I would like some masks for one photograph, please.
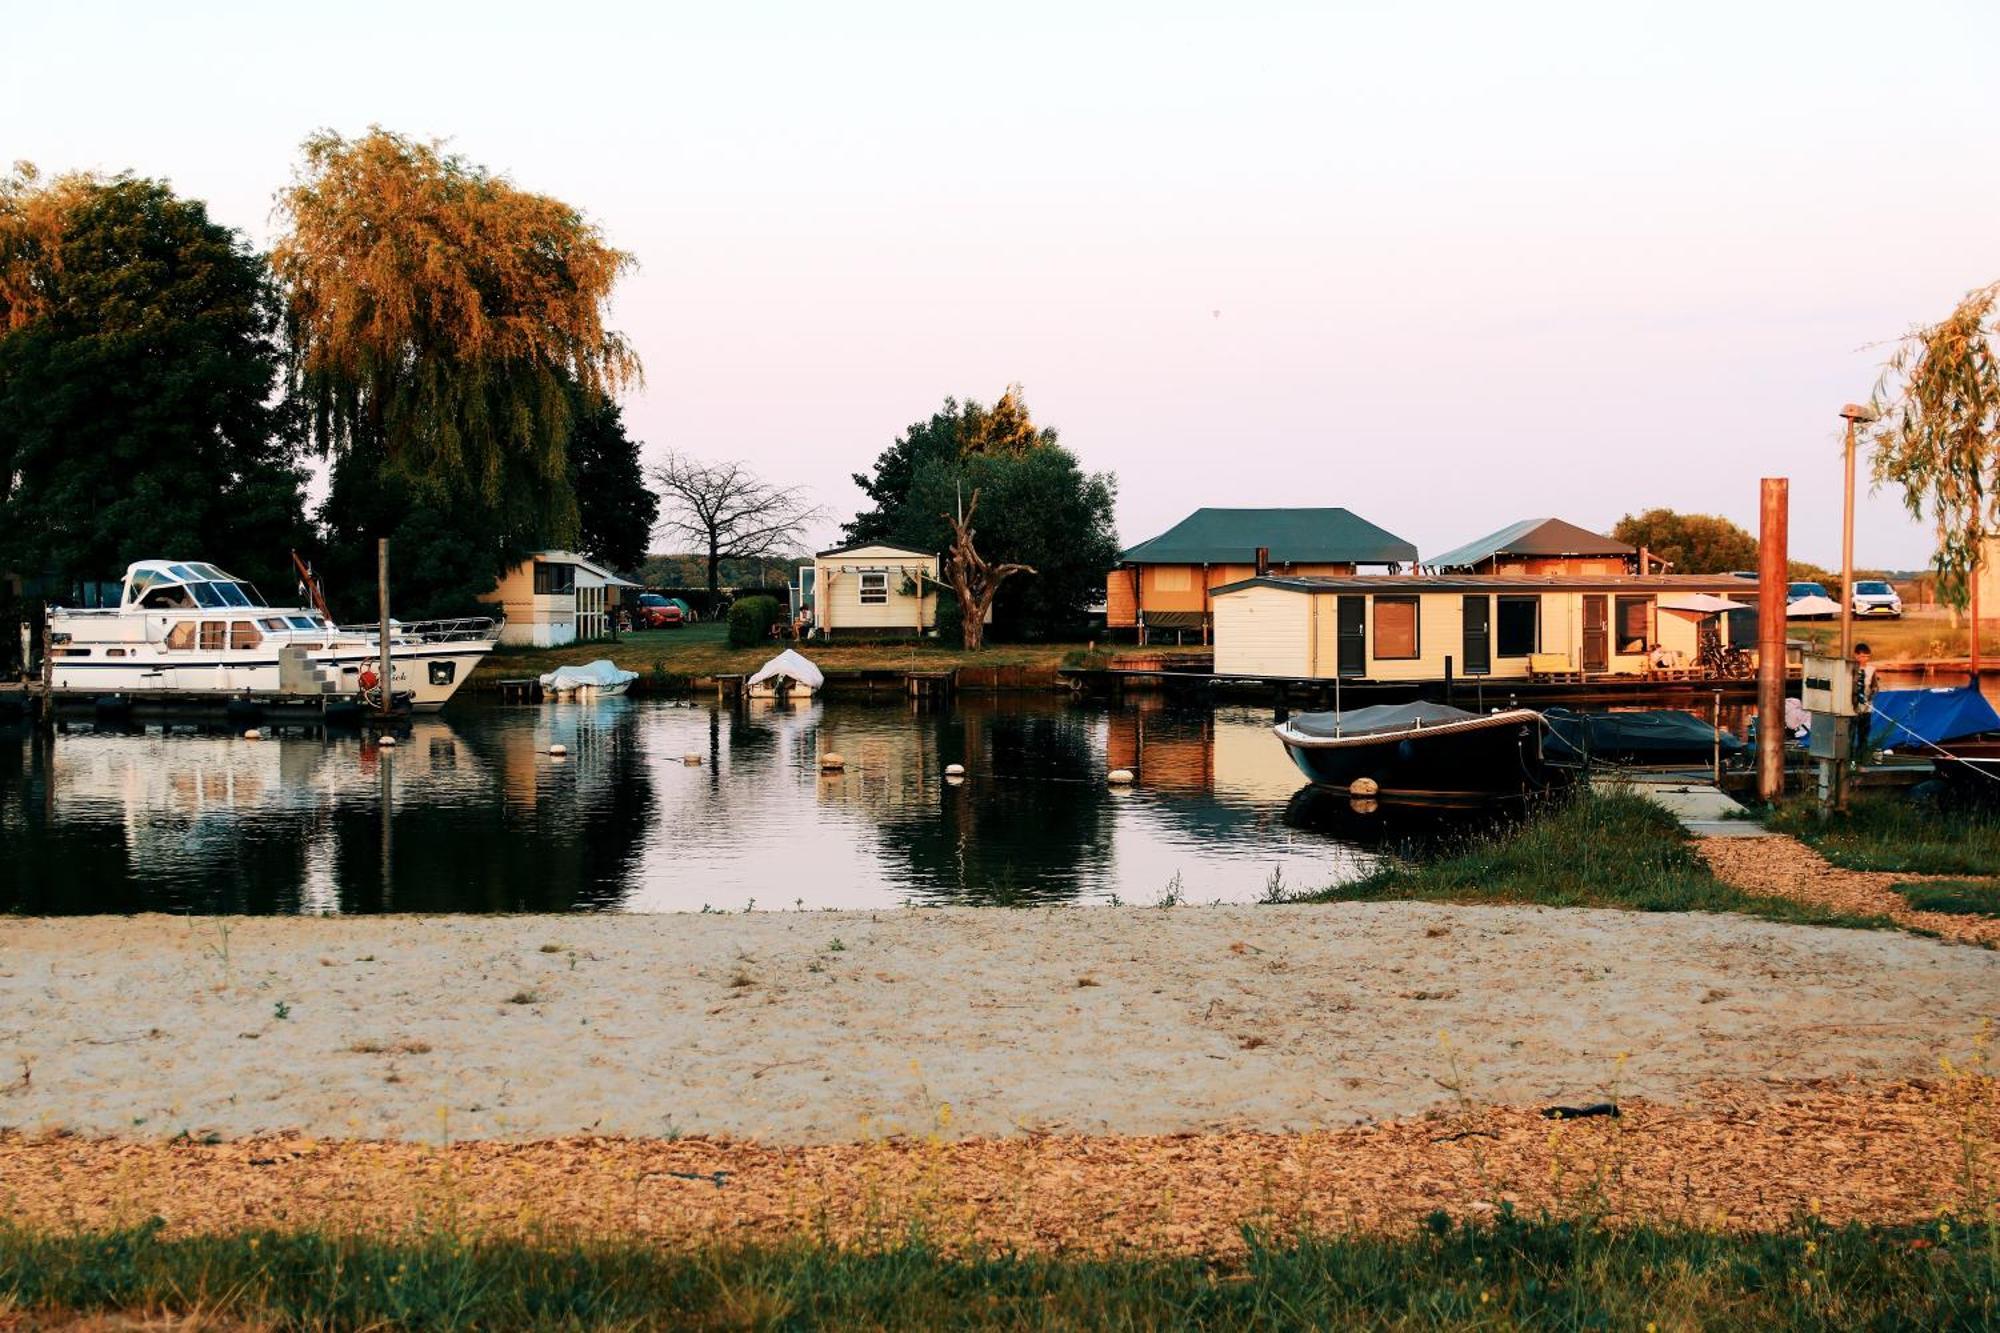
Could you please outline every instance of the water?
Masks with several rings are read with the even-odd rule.
[[[1251,901],[1278,878],[1290,890],[1358,877],[1380,863],[1368,836],[1307,789],[1270,731],[1269,709],[1177,709],[1154,698],[1108,709],[1039,696],[964,697],[952,710],[919,712],[906,705],[822,700],[788,709],[629,699],[529,707],[465,706],[417,722],[399,748],[382,751],[356,737],[263,739],[184,730],[37,736],[23,726],[0,730],[0,910],[19,912],[439,912],[856,908],[945,903]],[[1104,774],[1122,766],[1142,773],[1139,788],[1112,790]],[[843,755],[846,772],[822,776],[820,754]],[[966,766],[962,785],[943,777],[949,763]]]

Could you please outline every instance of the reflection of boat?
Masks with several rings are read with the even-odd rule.
[[[1589,761],[1640,765],[1711,764],[1718,749],[1726,763],[1745,752],[1744,742],[1682,710],[1661,709],[1589,713],[1554,707],[1542,711],[1550,732],[1549,753],[1561,761]]]
[[[1482,715],[1441,704],[1421,702],[1298,715],[1273,728],[1299,769],[1315,784],[1343,789],[1358,797],[1418,803],[1474,805],[1529,796],[1568,781],[1575,771],[1549,763],[1543,755],[1544,718],[1532,709],[1511,709]]]
[[[601,659],[583,666],[565,665],[538,678],[546,695],[562,697],[586,694],[607,697],[624,694],[638,677],[638,673],[621,669],[608,660]]]
[[[813,662],[796,651],[788,649],[766,662],[746,683],[748,695],[753,698],[777,699],[809,697],[825,685],[823,674]]]
[[[2000,795],[2000,787],[1976,781],[1983,777],[2000,783],[2000,715],[1973,683],[1962,686],[1880,691],[1873,697],[1869,739],[1871,746],[1932,758],[1939,777],[1975,786],[1988,795]]]

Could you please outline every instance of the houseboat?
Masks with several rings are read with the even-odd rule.
[[[271,607],[252,584],[199,561],[145,560],[128,566],[117,606],[103,609],[50,608],[45,679],[52,695],[170,698],[284,697],[361,698],[379,689],[380,637],[377,627],[338,628],[320,608]],[[440,709],[494,645],[499,625],[489,617],[449,621],[391,624],[391,694],[420,712]]]

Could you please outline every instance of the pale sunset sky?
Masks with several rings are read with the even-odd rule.
[[[1146,539],[1201,505],[1344,505],[1435,553],[1521,517],[1556,514],[1595,528],[1650,505],[1723,513],[1754,527],[1759,476],[1792,477],[1794,556],[1838,563],[1840,404],[1866,398],[1894,338],[2000,274],[2000,4],[1939,2],[1130,4],[122,4],[5,2],[0,157],[162,177],[263,246],[302,137],[319,127],[443,137],[466,156],[580,207],[639,262],[615,307],[648,372],[626,415],[648,450],[745,459],[776,481],[803,483],[840,518],[861,501],[847,477],[948,394],[991,400],[1012,380],[1089,467],[1118,474],[1120,539]],[[1906,568],[1928,562],[1932,538],[1891,493],[1863,494],[1858,562]]]

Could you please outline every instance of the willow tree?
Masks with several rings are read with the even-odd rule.
[[[313,444],[337,462],[360,460],[435,514],[468,500],[514,541],[565,544],[575,539],[579,520],[566,457],[578,392],[586,404],[603,401],[640,377],[639,361],[623,336],[605,326],[605,310],[615,283],[633,263],[572,205],[521,188],[454,153],[377,128],[354,141],[326,131],[308,139],[293,183],[278,196],[281,232],[271,263],[286,292],[288,365],[294,398],[305,410]]]
[[[1892,358],[1876,397],[1886,400],[1883,418],[1872,430],[1874,477],[1899,484],[1911,515],[1935,523],[1939,599],[1956,608],[1965,608],[1983,544],[2000,524],[2000,363],[1991,344],[2000,282],[1968,293],[1945,320],[1910,332]]]

